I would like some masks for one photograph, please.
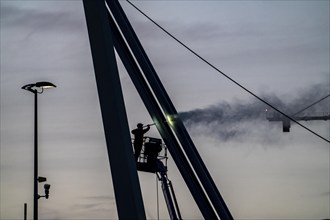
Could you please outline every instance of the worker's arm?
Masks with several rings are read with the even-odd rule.
[[[147,125],[147,128],[143,130],[143,133],[145,133],[150,130],[150,125]]]

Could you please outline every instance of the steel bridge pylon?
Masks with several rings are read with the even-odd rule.
[[[98,91],[102,117],[115,194],[118,213],[120,219],[146,219],[138,177],[137,170],[130,141],[130,136],[121,86],[115,56],[114,47],[123,63],[130,77],[169,151],[196,203],[205,219],[216,219],[229,220],[233,218],[220,193],[181,120],[175,108],[142,46],[120,5],[118,0],[83,0],[84,7]],[[163,123],[170,120],[171,123]]]

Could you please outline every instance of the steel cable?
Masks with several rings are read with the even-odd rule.
[[[329,140],[313,131],[296,120],[287,114],[283,112],[254,93],[245,87],[229,76],[205,59],[200,55],[185,44],[165,29],[160,25],[141,10],[130,1],[126,0],[127,2],[144,16],[159,28],[173,39],[176,41],[193,54],[212,68],[225,77],[245,91],[276,111],[297,124],[311,133],[329,143],[330,143],[330,140]]]

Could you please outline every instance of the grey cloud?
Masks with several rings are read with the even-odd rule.
[[[47,216],[50,219],[55,220],[59,220],[63,219],[63,217],[60,212],[61,211],[49,208],[44,208],[43,212],[42,210],[43,214],[43,215]]]
[[[327,192],[321,193],[318,195],[324,197],[329,197],[330,199],[330,191]]]
[[[114,201],[115,199],[115,197],[113,196],[100,195],[98,196],[90,196],[84,197],[84,199],[89,200],[105,201]]]
[[[72,206],[79,209],[94,209],[101,205],[103,203],[90,203],[86,204],[79,204]]]
[[[13,73],[11,75],[24,71],[28,77],[35,72],[47,72],[53,75],[58,74],[59,70],[64,71],[66,67],[74,68],[81,67],[81,69],[86,66],[82,60],[83,56],[89,52],[88,41],[83,11],[81,7],[81,2],[76,1],[62,1],[54,3],[46,1],[36,1],[27,3],[26,4],[31,7],[24,7],[19,4],[1,3],[1,35],[2,49],[1,53],[3,62],[2,71]],[[71,4],[74,3],[74,7],[63,8],[59,7],[67,4]],[[2,80],[9,79],[15,80],[6,74]],[[30,6],[30,4],[40,4],[40,8]],[[75,6],[77,10],[72,10]]]
[[[6,30],[6,33],[12,33],[7,31],[14,31],[18,29],[23,29],[28,30],[27,34],[24,38],[25,41],[34,35],[37,34],[43,33],[56,35],[61,34],[62,38],[64,34],[73,35],[74,32],[82,30],[85,28],[84,17],[82,13],[74,13],[70,11],[46,10],[47,9],[42,10],[42,8],[37,10],[33,8],[20,7],[19,5],[5,4],[1,5],[1,22],[2,30]],[[46,5],[51,8],[51,5]],[[80,12],[82,10],[76,10]]]
[[[114,196],[109,196],[101,195],[99,196],[87,196],[80,199],[78,203],[72,206],[71,208],[79,212],[80,211],[88,211],[90,215],[91,214],[96,213],[94,214],[101,212],[106,213],[111,212],[115,212],[115,200]]]
[[[232,29],[224,26],[221,26],[219,22],[209,23],[211,22],[201,22],[190,24],[185,24],[179,21],[175,20],[165,21],[155,21],[160,25],[164,27],[165,29],[179,38],[184,37],[184,41],[204,42],[204,43],[210,40],[221,38],[222,39],[242,38],[242,36],[260,36],[260,33],[254,28],[250,28],[244,27]],[[155,41],[155,36],[160,37],[165,37],[170,38],[166,34],[157,27],[149,20],[133,20],[132,23],[135,30],[140,34],[141,38],[150,40]]]

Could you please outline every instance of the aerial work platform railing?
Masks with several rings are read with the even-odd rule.
[[[143,139],[143,142],[141,151],[137,161],[137,169],[140,171],[148,172],[153,173],[160,171],[165,172],[167,172],[167,165],[168,157],[167,148],[165,144],[163,144],[161,139],[152,137],[145,136]],[[158,167],[158,166],[153,164],[153,163],[156,159],[160,162],[163,164]],[[132,144],[134,141],[134,139],[132,139]]]
[[[119,217],[125,219],[145,219],[145,214],[137,177],[132,151],[129,146],[129,132],[126,114],[114,52],[115,48],[141,98],[156,126],[175,163],[202,214],[205,219],[216,219],[229,220],[233,218],[196,148],[178,115],[176,110],[134,31],[120,5],[117,0],[92,0],[83,0],[97,84],[102,115],[106,138],[109,158],[111,167],[118,212]],[[135,195],[128,202],[120,199],[129,197],[128,192]],[[127,178],[119,173],[126,172],[130,174]],[[126,167],[121,166],[123,161],[128,163]],[[135,210],[128,214],[127,209]],[[126,181],[131,181],[128,185]],[[117,126],[121,128],[116,130]],[[166,121],[170,123],[162,123]]]

